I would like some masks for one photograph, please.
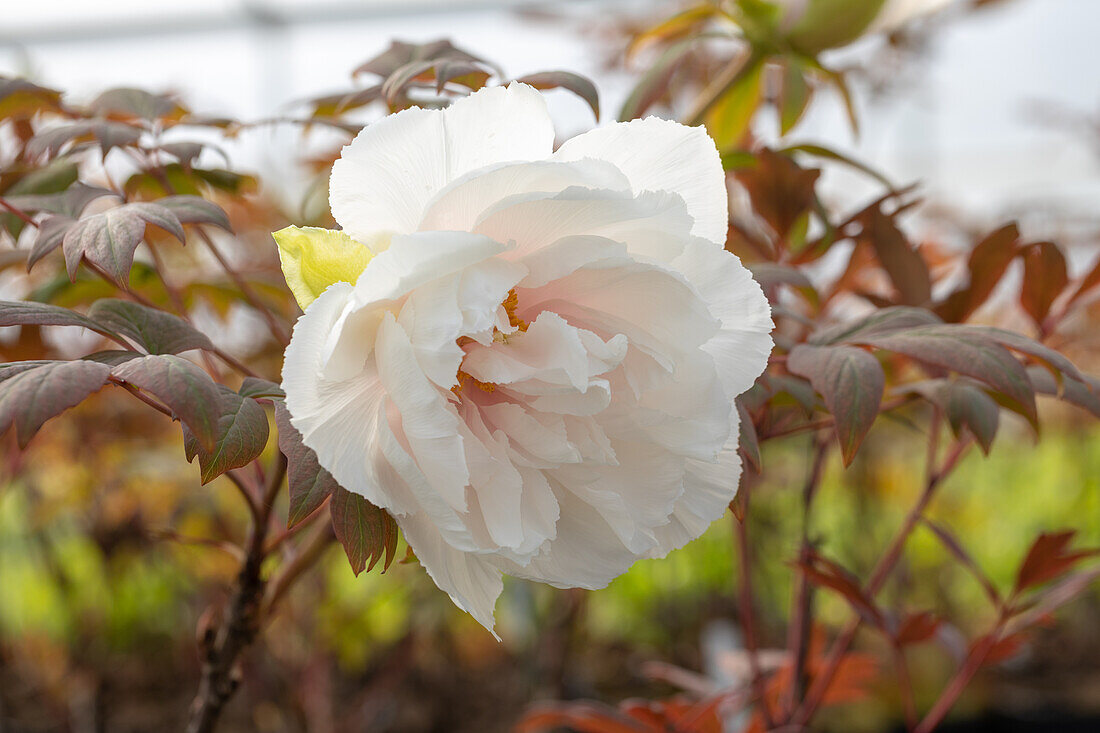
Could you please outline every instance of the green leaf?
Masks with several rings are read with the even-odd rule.
[[[397,538],[397,528],[392,518],[383,510],[369,503],[362,497],[337,486],[333,491],[330,510],[336,537],[345,550],[353,571],[358,576],[364,569],[368,571],[385,555],[383,569],[387,569],[391,563],[396,550]]]
[[[110,330],[90,318],[69,309],[50,304],[26,301],[0,301],[0,326],[27,325],[78,326],[101,333],[112,334]]]
[[[339,486],[330,473],[321,467],[314,451],[303,444],[300,434],[290,422],[290,415],[284,404],[278,401],[275,405],[276,424],[279,432],[279,447],[287,459],[287,473],[289,493],[288,528],[292,528],[314,512]]]
[[[49,362],[24,370],[0,382],[0,433],[6,432],[14,423],[19,447],[24,448],[45,422],[79,403],[105,385],[111,371],[110,367],[92,361],[69,361]]]
[[[61,245],[66,234],[76,223],[75,219],[60,215],[48,216],[41,222],[31,251],[28,256],[27,267],[28,272],[40,260]]]
[[[0,76],[0,120],[15,117],[23,117],[32,115],[40,110],[45,109],[56,111],[60,105],[61,92],[37,85],[25,79]]]
[[[213,345],[207,337],[178,316],[130,301],[108,298],[96,301],[89,310],[88,317],[117,333],[128,337],[149,354],[174,354],[194,349],[213,350]]]
[[[984,453],[988,455],[998,429],[1000,409],[996,402],[983,390],[965,382],[956,380],[947,384],[944,396],[944,409],[955,436],[960,436],[964,427],[970,431],[981,446]]]
[[[269,426],[266,414],[261,406],[253,399],[241,396],[227,387],[218,384],[220,415],[218,419],[217,434],[214,448],[210,450],[203,448],[190,430],[185,425],[184,430],[185,453],[189,462],[198,457],[202,485],[206,484],[229,470],[247,465],[262,454],[269,437]]]
[[[254,377],[245,377],[238,391],[241,396],[248,397],[255,399],[264,399],[281,400],[285,399],[285,393],[279,385],[265,379]]]
[[[863,318],[847,324],[842,324],[817,331],[808,338],[808,343],[814,345],[824,345],[845,342],[855,342],[868,337],[896,332],[918,327],[942,324],[941,320],[933,313],[925,309],[902,306],[894,306],[878,310]]]
[[[725,150],[739,146],[749,130],[751,121],[762,100],[763,58],[755,56],[746,61],[746,66],[740,70],[734,82],[710,109],[706,116],[705,123],[708,132],[714,140],[719,150]]]
[[[780,124],[780,135],[786,135],[792,130],[802,117],[808,105],[812,90],[805,77],[805,69],[794,59],[788,59],[784,66],[782,89],[778,101],[778,108]]]
[[[976,379],[986,384],[1006,400],[1006,404],[1026,417],[1033,426],[1038,426],[1034,392],[1023,365],[999,344],[959,326],[941,325],[920,327],[887,334],[863,336],[853,340],[907,356],[920,363],[953,371]]]
[[[803,143],[784,147],[778,151],[787,154],[798,152],[841,163],[868,175],[891,191],[896,190],[893,184],[881,173],[851,157],[819,144]]]
[[[187,195],[176,195],[155,200],[156,205],[162,206],[174,214],[180,223],[208,223],[216,226],[228,232],[233,232],[228,216],[220,206],[199,196]]]
[[[162,94],[154,94],[138,88],[115,88],[103,91],[90,105],[90,109],[97,115],[118,115],[151,121],[170,119],[178,119],[186,113],[185,109],[170,96]]]
[[[546,71],[525,76],[516,80],[542,90],[560,88],[568,90],[586,102],[591,109],[597,121],[599,120],[600,110],[598,92],[594,83],[589,79],[578,74],[566,71]]]
[[[1087,410],[1096,417],[1100,419],[1100,387],[1095,379],[1090,377],[1079,379],[1064,375],[1060,385],[1046,368],[1038,366],[1027,367],[1027,373],[1033,387],[1037,392],[1057,397],[1062,400]]]
[[[79,217],[82,212],[91,201],[104,196],[115,195],[110,190],[94,186],[89,186],[81,182],[77,181],[61,192],[30,194],[5,197],[9,204],[25,212],[47,212],[73,218]]]
[[[147,224],[152,224],[166,230],[180,241],[184,241],[182,226],[175,214],[165,207],[151,203],[140,202],[127,204],[81,219],[65,233],[62,243],[69,278],[75,280],[75,274],[81,260],[85,259],[103,269],[119,283],[127,283],[135,250],[144,237]]]
[[[201,448],[212,454],[215,450],[219,435],[222,415],[220,387],[201,368],[176,355],[149,355],[127,361],[113,368],[112,375],[152,394],[167,406],[182,423],[188,427]]]
[[[665,95],[669,81],[681,63],[693,49],[699,39],[695,37],[670,45],[645,73],[632,90],[619,112],[618,121],[627,121],[640,117]]]
[[[821,394],[829,411],[833,415],[845,465],[851,463],[861,443],[877,416],[885,385],[885,375],[877,359],[864,349],[848,346],[824,346],[798,345],[790,352],[787,362],[788,370],[809,380],[816,391]]]

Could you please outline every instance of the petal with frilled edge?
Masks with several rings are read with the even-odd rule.
[[[419,561],[439,588],[447,593],[455,604],[470,614],[499,640],[494,630],[494,605],[503,588],[502,571],[488,560],[489,556],[458,551],[447,542],[432,523],[420,514],[396,518],[407,541],[414,551]]]
[[[670,263],[671,268],[681,273],[696,289],[707,304],[711,314],[720,322],[719,330],[702,348],[714,358],[727,397],[733,398],[749,389],[765,368],[773,345],[770,333],[773,328],[770,306],[760,286],[734,254],[713,247],[705,240],[691,239],[681,255]]]
[[[513,82],[509,87],[486,87],[442,110],[408,109],[367,125],[345,149],[333,167],[330,183],[330,205],[334,217],[351,236],[364,242],[378,232],[411,233],[417,229],[429,201],[449,183],[476,169],[504,162],[542,160],[551,155],[555,133],[542,96],[530,86]]]
[[[694,221],[692,233],[724,247],[728,226],[728,205],[724,174],[719,154],[713,141],[702,127],[691,127],[654,117],[649,117],[595,129],[566,141],[553,156],[557,160],[574,160],[592,158],[612,163],[627,176],[635,194],[645,191],[666,191],[678,194],[683,198]]]

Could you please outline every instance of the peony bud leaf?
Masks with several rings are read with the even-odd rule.
[[[285,279],[299,305],[303,310],[335,282],[348,282],[354,284],[373,256],[372,250],[341,231],[312,227],[301,227],[290,226],[272,234],[278,246],[281,264]]]

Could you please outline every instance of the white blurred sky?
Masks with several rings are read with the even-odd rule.
[[[600,88],[606,121],[611,119],[629,88],[630,78],[599,70],[600,49],[578,32],[578,23],[612,13],[672,12],[674,4],[641,0],[578,0],[553,3],[570,21],[533,20],[512,0],[191,0],[180,2],[54,0],[47,2],[6,2],[0,36],[0,72],[25,74],[85,98],[106,87],[128,85],[181,91],[196,110],[253,119],[273,115],[287,101],[348,87],[350,70],[397,38],[416,42],[444,37],[502,64],[509,75],[562,67],[592,76]],[[865,129],[858,141],[851,136],[837,103],[820,103],[792,135],[792,140],[826,143],[882,168],[898,183],[921,179],[929,195],[993,220],[1023,208],[1095,215],[1100,198],[1100,145],[1028,118],[1028,105],[1100,114],[1100,54],[1094,37],[1100,26],[1100,0],[1012,0],[999,7],[945,23],[904,92],[873,102],[861,93]],[[290,175],[287,159],[296,138],[292,129],[269,129],[251,135],[234,152],[237,164]],[[593,124],[582,102],[558,93],[550,103],[561,135],[568,136]],[[855,201],[873,189],[857,176],[832,172],[827,182],[836,197]],[[867,50],[857,47],[842,53],[857,56]],[[1044,227],[1042,215],[1028,226]]]

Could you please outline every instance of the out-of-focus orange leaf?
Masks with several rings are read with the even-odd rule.
[[[1069,282],[1065,258],[1058,247],[1053,242],[1042,242],[1028,245],[1022,256],[1024,264],[1024,276],[1020,296],[1021,305],[1037,324],[1041,324],[1047,316],[1053,303]]]
[[[757,164],[738,170],[735,177],[745,188],[749,195],[755,212],[765,221],[780,240],[786,239],[796,221],[814,205],[814,187],[821,171],[817,169],[803,169],[788,156],[765,148],[756,153]]]
[[[1048,581],[1064,573],[1080,560],[1097,555],[1100,550],[1069,551],[1069,545],[1077,530],[1066,530],[1055,533],[1043,533],[1034,541],[1018,571],[1015,589],[1017,593]]]
[[[941,623],[940,619],[930,612],[925,611],[907,615],[900,623],[894,637],[895,642],[900,646],[915,644],[929,640],[935,635]]]

